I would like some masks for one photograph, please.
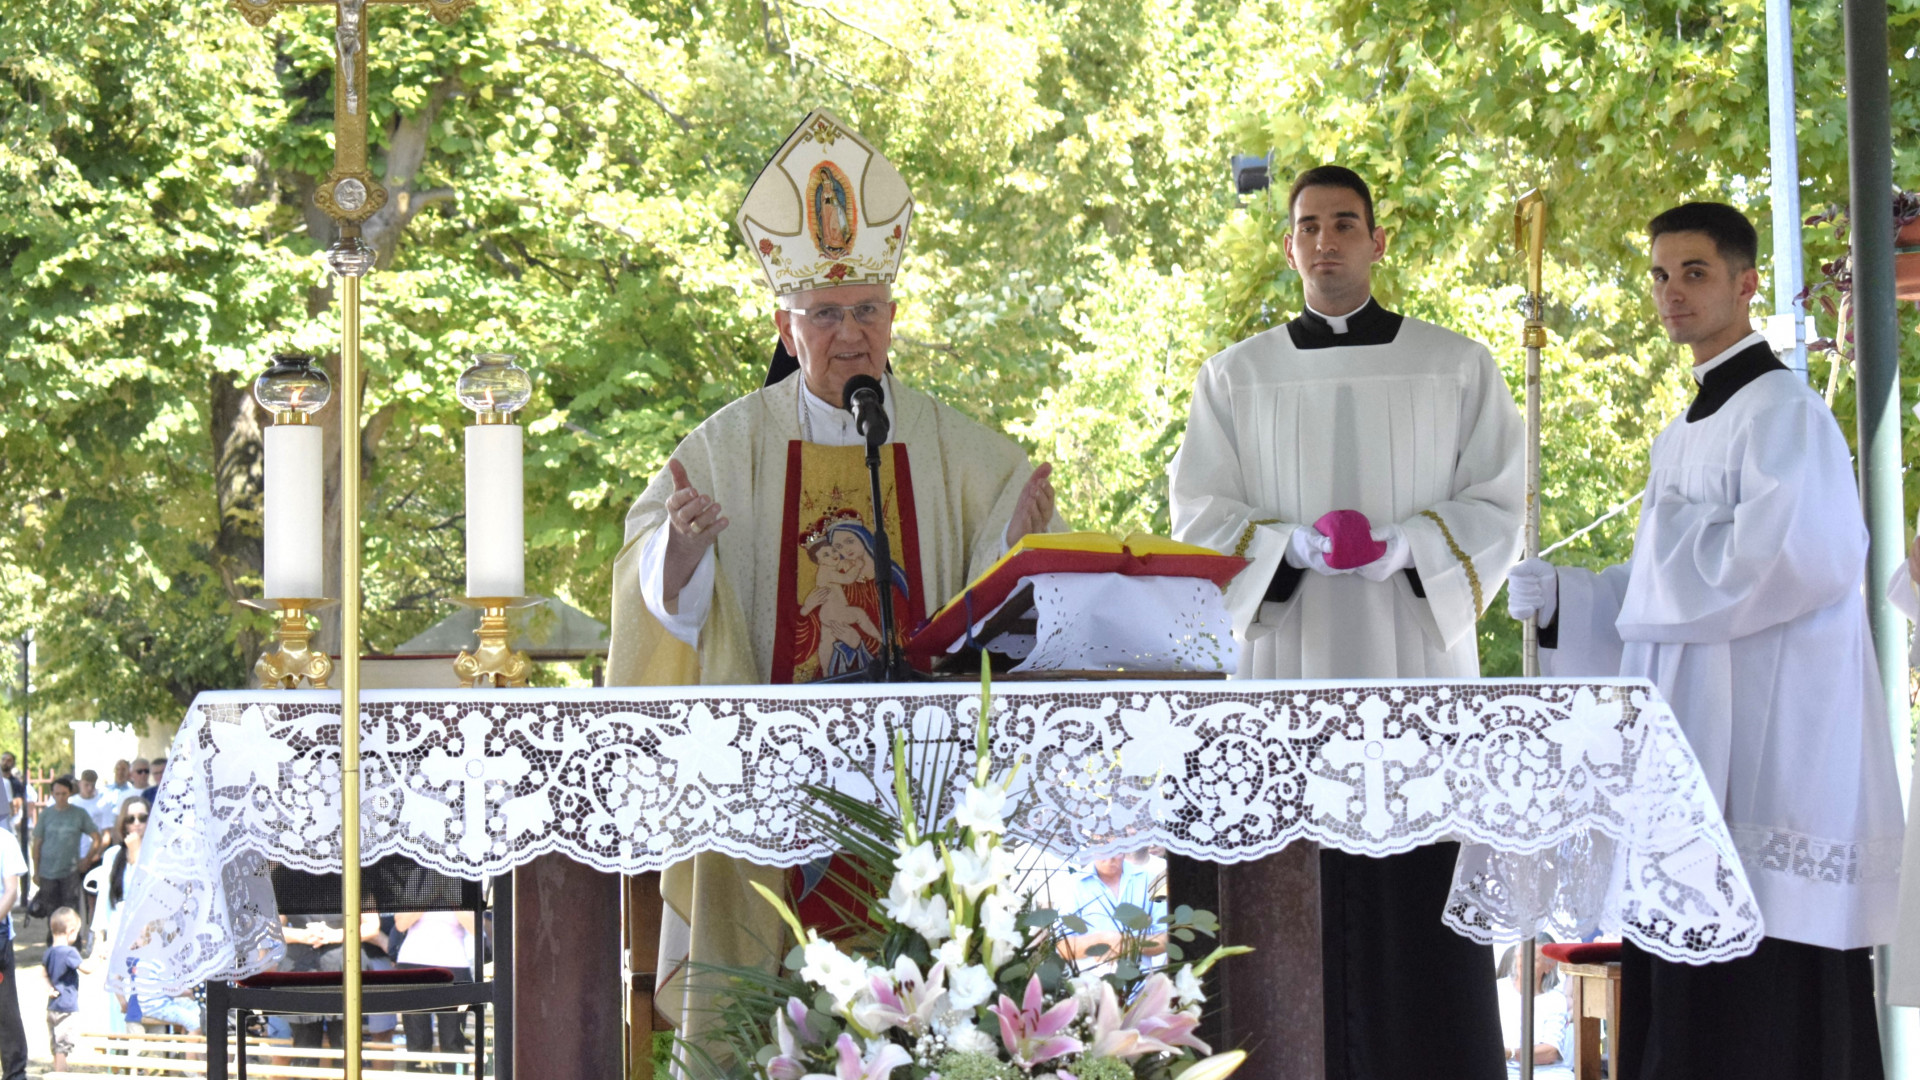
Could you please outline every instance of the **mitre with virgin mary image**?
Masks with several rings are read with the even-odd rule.
[[[877,149],[826,110],[815,110],[802,121],[771,159],[749,191],[736,221],[743,238],[759,259],[775,296],[847,284],[890,284],[896,276],[905,247],[914,206],[908,183]]]

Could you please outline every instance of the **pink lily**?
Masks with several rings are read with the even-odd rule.
[[[1061,1034],[1075,1019],[1078,1007],[1070,997],[1043,1011],[1044,1000],[1038,975],[1030,979],[1020,1007],[1004,994],[990,1010],[998,1017],[1004,1045],[1016,1063],[1025,1068],[1053,1058],[1081,1051],[1084,1045],[1077,1039]]]
[[[835,1075],[809,1074],[804,1080],[888,1080],[895,1068],[912,1063],[911,1055],[903,1048],[890,1042],[878,1042],[868,1059],[863,1060],[852,1034],[842,1033],[837,1043],[839,1063]]]
[[[1162,973],[1155,973],[1147,979],[1121,1019],[1120,1027],[1136,1029],[1143,1043],[1154,1042],[1152,1049],[1165,1051],[1180,1046],[1192,1047],[1203,1055],[1211,1053],[1210,1047],[1192,1035],[1199,1019],[1172,1010],[1173,983]]]
[[[807,1073],[802,1057],[801,1045],[788,1021],[786,1011],[778,1011],[775,1015],[778,1054],[767,1063],[766,1070],[769,1080],[801,1080]],[[803,1020],[800,1024],[801,1031],[806,1031]],[[795,998],[793,1004],[799,1004]]]

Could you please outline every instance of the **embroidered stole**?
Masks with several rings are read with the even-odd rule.
[[[771,676],[774,684],[804,683],[861,670],[879,653],[879,599],[871,502],[864,446],[826,446],[794,440],[789,445],[779,570],[779,588]],[[897,638],[901,644],[926,620],[926,606],[919,562],[920,551],[907,446],[889,443],[881,452],[881,483],[889,544],[894,562],[893,599]]]

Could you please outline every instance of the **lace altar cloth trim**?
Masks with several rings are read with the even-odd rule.
[[[1013,829],[1074,861],[1149,845],[1220,863],[1262,858],[1298,838],[1369,856],[1396,853],[1445,838],[1466,842],[1444,921],[1477,941],[1513,939],[1539,931],[1619,933],[1669,960],[1699,963],[1751,953],[1764,930],[1737,848],[1674,716],[1649,684],[1635,680],[1463,682],[1002,683],[991,729],[997,768],[1025,759],[1030,785]],[[968,769],[980,695],[962,683],[907,686],[635,688],[593,690],[379,691],[363,695],[363,855],[368,861],[397,851],[444,872],[478,879],[554,851],[608,872],[654,871],[707,850],[773,865],[791,865],[829,853],[795,809],[803,785],[827,785],[877,801],[891,800],[890,733],[902,729]],[[265,865],[271,860],[318,872],[340,867],[338,694],[322,690],[203,693],[180,729],[115,937],[112,981],[170,988],[270,968],[284,951]]]

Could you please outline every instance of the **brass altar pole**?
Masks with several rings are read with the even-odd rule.
[[[1543,257],[1547,208],[1543,193],[1535,188],[1522,197],[1514,209],[1515,241],[1527,259],[1527,292],[1519,304],[1526,323],[1524,329],[1527,439],[1525,462],[1526,518],[1524,549],[1525,558],[1536,558],[1540,551],[1541,352],[1547,339],[1542,317],[1544,312]],[[1537,931],[1530,925],[1516,957],[1521,969],[1521,1045],[1518,1051],[1521,1080],[1534,1080],[1534,1000]],[[1538,613],[1523,624],[1523,676],[1539,677]]]
[[[318,0],[228,0],[251,25],[265,28],[280,11],[311,6],[334,8],[334,165],[315,190],[314,204],[337,223],[337,238],[326,252],[326,262],[341,282],[341,489],[342,549],[341,736],[343,979],[346,1079],[360,1080],[362,1038],[361,949],[357,947],[361,909],[360,876],[360,616],[361,612],[360,545],[361,278],[372,270],[376,254],[361,238],[361,225],[384,206],[389,196],[372,172],[369,151],[370,104],[367,73],[367,16],[370,5],[423,6],[441,24],[451,24],[474,0]]]
[[[374,252],[360,239],[358,226],[347,225],[328,252],[328,263],[340,280],[342,301],[341,346],[341,565],[343,597],[341,624],[341,777],[343,980],[346,1079],[361,1080],[362,952],[358,946],[361,915],[360,746],[360,671],[361,559],[360,494],[361,283],[374,261]]]

